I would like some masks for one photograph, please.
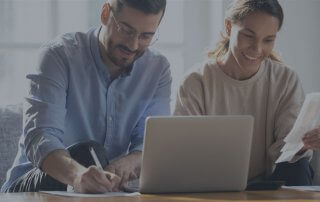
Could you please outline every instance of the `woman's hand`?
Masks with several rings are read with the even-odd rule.
[[[315,150],[316,149],[320,149],[320,125],[317,126],[317,127],[312,130],[308,131],[303,138],[304,148],[309,149]]]

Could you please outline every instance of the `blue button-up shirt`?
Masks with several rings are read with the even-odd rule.
[[[61,36],[42,47],[35,73],[26,75],[30,82],[30,90],[25,103],[23,134],[20,139],[18,153],[12,167],[7,174],[7,180],[3,186],[2,191],[6,189],[18,178],[36,166],[40,166],[44,158],[51,152],[58,149],[63,149],[77,142],[90,140],[94,140],[103,144],[107,151],[108,158],[112,159],[136,150],[142,151],[145,120],[147,116],[170,114],[169,102],[170,102],[171,77],[168,60],[154,50],[147,49],[143,56],[136,60],[131,68],[112,81],[107,69],[100,56],[98,41],[99,28],[90,30],[86,33],[69,33]]]

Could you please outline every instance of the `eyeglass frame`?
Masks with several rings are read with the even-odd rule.
[[[143,46],[151,46],[155,44],[159,39],[159,26],[156,30],[152,36],[150,42],[142,42],[141,35],[142,37],[144,33],[138,33],[135,29],[128,26],[127,25],[122,25],[116,18],[114,14],[113,8],[110,5],[110,12],[111,16],[114,21],[117,28],[118,33],[122,34],[122,35],[128,39],[132,40],[136,38],[137,35],[139,43],[139,44]],[[147,33],[150,34],[152,33]],[[123,27],[125,26],[125,28]],[[130,28],[130,32],[129,30]],[[155,37],[157,38],[154,38]]]

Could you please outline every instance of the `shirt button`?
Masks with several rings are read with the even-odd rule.
[[[110,115],[109,117],[109,121],[112,121],[112,117]]]

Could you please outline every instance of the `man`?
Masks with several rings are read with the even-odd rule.
[[[158,34],[157,29],[165,11],[166,0],[112,0],[112,3],[104,3],[101,15],[101,27],[97,29],[92,29],[85,33],[71,33],[61,36],[42,47],[36,74],[31,74],[26,77],[30,80],[30,88],[24,115],[24,130],[20,142],[19,151],[12,167],[7,173],[7,180],[1,190],[11,192],[26,191],[55,190],[66,190],[69,184],[76,192],[93,193],[99,193],[119,190],[131,179],[137,178],[139,174],[143,141],[144,123],[147,116],[154,115],[165,115],[170,113],[169,102],[171,83],[171,78],[168,60],[156,52],[147,48],[157,40]],[[93,148],[102,164],[103,169],[98,168],[94,163],[89,151]],[[109,165],[107,159],[111,160]]]

